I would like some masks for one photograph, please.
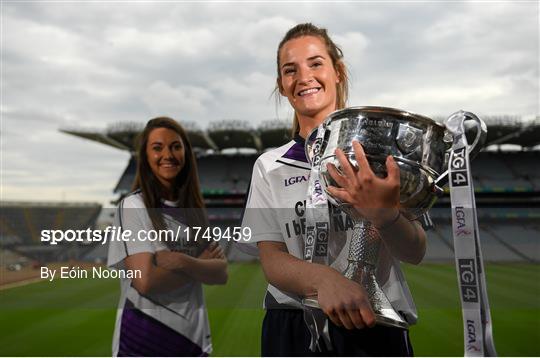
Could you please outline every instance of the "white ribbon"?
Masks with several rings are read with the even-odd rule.
[[[321,185],[320,180],[319,166],[322,153],[320,151],[325,132],[324,125],[320,125],[317,130],[317,135],[313,143],[312,150],[311,170],[308,185],[308,192],[306,200],[306,231],[304,239],[304,260],[319,264],[328,265],[328,240],[330,232],[330,222],[327,197]],[[317,348],[321,350],[318,344],[319,338],[322,336],[328,349],[332,349],[329,333],[328,323],[328,319],[324,313],[319,309],[309,307],[304,304],[304,320],[311,334],[310,350],[314,352]]]
[[[469,162],[469,148],[466,137],[463,123],[467,116],[467,112],[460,111],[454,114],[447,120],[446,125],[449,131],[454,135],[454,139],[450,157],[448,170],[452,211],[452,223],[456,264],[462,309],[464,329],[464,340],[465,356],[497,356],[492,333],[492,326],[480,240],[473,185]]]

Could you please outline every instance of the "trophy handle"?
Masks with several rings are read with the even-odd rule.
[[[487,127],[484,121],[474,114],[470,112],[463,112],[465,117],[462,121],[461,127],[463,131],[463,133],[467,133],[472,128],[476,128],[476,134],[475,138],[470,146],[470,158],[471,160],[475,158],[483,147],[486,141],[487,137]],[[466,128],[466,121],[473,121],[473,127]]]
[[[448,131],[452,134],[454,142],[459,139],[461,135],[465,135],[472,130],[476,130],[476,135],[473,141],[470,145],[470,152],[469,159],[474,159],[483,147],[487,138],[487,127],[484,121],[471,112],[461,110],[454,113],[445,120],[445,125]],[[445,185],[448,179],[448,169],[435,180],[435,186],[440,188]],[[472,122],[472,126],[465,125],[468,124]],[[450,148],[447,152],[449,155]],[[444,167],[447,167],[446,162]]]

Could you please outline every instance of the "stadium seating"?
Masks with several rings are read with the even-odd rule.
[[[251,176],[252,168],[257,156],[255,155],[211,155],[207,156],[202,156],[198,158],[199,175],[203,192],[210,194],[216,193],[223,194],[245,194],[247,190]]]
[[[509,153],[497,152],[482,152],[471,164],[473,176],[475,180],[475,188],[481,192],[531,192],[539,189],[540,179],[538,176],[538,159],[526,152]],[[522,157],[523,153],[527,153],[526,155]]]
[[[73,230],[93,228],[96,220],[101,210],[101,205],[93,203],[38,203],[16,202],[4,202],[1,207],[0,220],[0,247],[11,249],[19,253],[40,261],[55,261],[71,255],[79,256],[79,249],[73,249],[72,245],[52,245],[43,244],[40,240],[41,230]]]
[[[537,123],[528,128],[522,127],[517,117],[506,123],[488,125],[488,141],[492,144],[489,149],[480,153],[471,164],[479,212],[480,234],[485,260],[538,262],[540,258],[540,227],[536,223],[540,217],[533,209],[538,208],[540,189],[540,152],[537,147],[540,127]],[[280,145],[290,140],[290,130],[285,123],[269,121],[256,131],[244,123],[227,124],[225,120],[205,130],[193,130],[192,140],[197,158],[201,185],[212,226],[238,226],[251,176],[253,165],[260,152]],[[99,205],[73,204],[4,203],[1,208],[0,223],[0,246],[12,248],[29,253],[30,257],[66,254],[63,247],[40,249],[39,236],[42,229],[71,229],[93,227],[100,211]],[[429,242],[426,255],[428,261],[453,261],[453,249],[448,190],[431,211],[436,228],[428,232]],[[104,133],[72,130],[61,130],[65,133],[88,139],[134,153],[133,139],[141,129],[141,124],[131,124],[108,128]],[[132,155],[114,190],[120,197],[130,192],[136,170],[136,157]],[[81,256],[90,261],[103,260],[107,252],[101,247],[79,247],[73,254]],[[231,260],[250,260],[254,258],[238,250],[234,244],[223,244]],[[501,150],[501,144],[523,145],[523,150],[514,151]],[[238,142],[240,147],[253,149],[243,151],[233,146]]]
[[[30,262],[29,258],[16,252],[15,251],[6,249],[0,248],[0,267],[3,267],[10,268],[10,266],[18,264],[21,265],[26,265]]]
[[[489,261],[514,262],[540,262],[540,227],[538,223],[540,216],[540,212],[537,208],[529,207],[511,207],[499,205],[500,207],[482,206],[477,209],[477,214],[480,231],[480,237],[484,260]],[[424,260],[432,262],[454,260],[451,212],[449,203],[441,206],[436,206],[430,210],[430,215],[434,223],[434,228],[427,231],[428,239],[426,256]]]

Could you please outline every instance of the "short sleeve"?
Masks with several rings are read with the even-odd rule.
[[[139,233],[143,231],[147,232],[153,228],[152,224],[145,207],[141,205],[142,201],[139,202],[136,197],[128,197],[121,201],[116,211],[113,223],[114,230],[112,235],[109,235],[107,240],[109,245],[107,266],[117,268],[124,268],[123,260],[128,256],[144,252],[153,253],[157,251],[155,246],[149,240],[140,240]]]
[[[239,243],[239,248],[244,252],[255,255],[258,253],[256,243],[263,241],[269,241],[284,242],[277,214],[277,209],[272,197],[272,189],[260,158],[255,163],[242,220],[242,228],[248,227],[251,231],[251,238],[249,242]]]

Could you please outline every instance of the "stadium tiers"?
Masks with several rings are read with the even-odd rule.
[[[61,257],[79,254],[62,245],[51,246],[43,244],[40,240],[41,230],[78,230],[90,228],[94,228],[97,218],[101,211],[101,205],[96,203],[42,202],[0,202],[0,247],[7,248],[19,254],[41,261],[57,260]]]
[[[524,231],[515,226],[515,219],[521,219],[530,230],[526,232],[525,241],[516,244],[508,243],[490,231],[490,226],[481,226],[482,243],[485,247],[485,258],[489,261],[521,261],[538,262],[540,249],[539,245],[540,229],[532,224],[540,219],[538,211],[530,210],[530,201],[540,193],[540,152],[535,150],[504,152],[483,151],[475,158],[472,164],[473,177],[479,205],[488,206],[487,210],[480,211],[481,221],[499,221],[523,235]],[[253,165],[259,153],[244,154],[240,153],[225,154],[214,151],[199,151],[197,157],[200,181],[212,224],[218,226],[232,226],[239,224],[241,212],[237,209],[242,207],[248,187]],[[231,143],[241,143],[238,147],[256,147],[252,138],[256,135],[260,138],[261,148],[276,147],[290,140],[291,130],[279,123],[267,123],[256,133],[237,124],[227,129],[225,124],[222,123],[211,130],[216,146],[221,149],[230,148]],[[451,237],[451,225],[448,221],[449,214],[448,192],[437,204],[442,212],[433,214],[436,229],[428,233],[429,243],[425,261],[453,261],[453,243]],[[136,158],[132,156],[115,189],[115,193],[123,195],[129,192],[135,175]],[[518,137],[510,134],[518,132],[522,135],[530,135],[517,127],[504,124],[499,127],[490,127],[488,142],[506,136],[508,143],[514,143]],[[255,258],[242,252],[234,245],[224,245],[230,260],[235,261],[253,260]],[[95,252],[89,253],[88,257],[97,258],[104,253],[97,247]],[[521,194],[527,195],[516,202],[516,196]],[[514,207],[510,210],[506,205],[510,202]],[[517,204],[523,208],[515,208]]]
[[[11,250],[0,248],[0,270],[2,266],[4,267],[8,267],[8,268],[13,265],[19,264],[20,265],[24,265],[29,263],[29,259],[25,256],[19,254]]]
[[[506,124],[500,124],[498,125],[494,125],[488,126],[488,131],[487,144],[512,144],[519,145],[523,147],[533,147],[540,143],[540,124],[525,126]]]
[[[540,150],[524,150],[520,151],[484,151],[471,163],[478,205],[488,210],[480,211],[481,241],[486,248],[486,259],[490,260],[538,262],[540,228],[537,223],[540,216],[538,211],[540,191]],[[201,185],[212,224],[220,227],[238,225],[253,165],[260,152],[247,153],[240,151],[230,153],[220,152],[232,143],[231,137],[215,143],[208,133],[226,136],[232,133],[244,133],[237,140],[245,142],[237,147],[266,149],[290,140],[290,129],[279,123],[268,123],[257,131],[237,124],[229,127],[222,123],[206,131],[192,130],[192,139],[199,149],[197,155]],[[70,204],[32,203],[2,203],[0,245],[17,246],[35,255],[29,247],[36,246],[36,238],[41,228],[84,227],[84,221],[69,215],[67,211],[59,208],[47,210],[47,206],[59,205],[65,208],[98,205],[79,203]],[[132,153],[130,160],[114,191],[121,196],[129,192],[135,175],[135,160],[132,142],[141,127],[133,124],[124,128],[120,125],[110,128],[105,132],[63,131],[70,134],[100,142]],[[443,211],[440,215],[434,209],[433,218],[437,228],[428,234],[430,243],[426,260],[452,260],[452,244],[448,210],[449,203],[447,194],[435,204]],[[225,245],[230,259],[249,260],[254,259],[238,251],[234,245]],[[95,247],[89,247],[77,254],[84,254],[87,259],[103,259],[103,252],[92,252]],[[517,137],[507,130],[498,134],[513,142]],[[521,135],[528,136],[540,127],[536,125],[531,131],[520,131]],[[516,235],[526,239],[508,242],[508,238]],[[490,133],[497,133],[497,127],[490,126]],[[540,141],[540,135],[536,135],[535,145]],[[96,207],[94,221],[99,211]],[[506,130],[507,125],[500,127]]]
[[[222,150],[232,148],[251,148],[260,151],[262,148],[259,138],[255,134],[250,131],[230,129],[231,130],[212,130],[208,132],[209,136],[219,149]]]
[[[526,152],[481,152],[471,165],[476,192],[480,194],[501,193],[540,193],[540,166],[536,163],[540,163],[540,151],[528,151]],[[253,166],[258,154],[236,154],[224,155],[216,153],[207,155],[199,155],[197,159],[199,171],[199,176],[203,193],[206,197],[213,196],[242,195],[246,193],[249,183]],[[123,174],[113,192],[123,195],[129,192],[135,176],[135,167],[136,159],[132,156]]]
[[[218,147],[216,145],[210,138],[207,133],[202,131],[197,130],[193,131],[189,131],[188,133],[192,147],[199,151],[212,150],[217,150]]]
[[[232,148],[248,148],[258,153],[283,144],[291,139],[291,130],[286,123],[278,120],[263,122],[257,130],[251,128],[249,123],[242,121],[225,120],[212,123],[206,131],[197,128],[189,122],[186,127],[193,127],[188,134],[197,154],[203,194],[207,196],[220,196],[246,193],[253,162],[259,154],[242,152],[224,153]],[[503,151],[491,152],[491,154],[482,153],[472,164],[475,181],[475,189],[477,193],[496,193],[517,192],[528,193],[540,191],[540,168],[536,164],[540,159],[540,152],[532,147],[540,146],[540,120],[537,118],[525,125],[521,123],[520,118],[499,116],[491,118],[495,123],[488,125],[488,134],[487,145],[492,144],[490,148],[508,144],[522,145],[522,149],[519,155]],[[104,131],[65,130],[61,128],[62,132],[91,140],[135,153],[134,139],[143,127],[139,124],[129,123],[118,123]],[[132,156],[122,176],[113,191],[122,195],[129,192],[135,175],[136,158]],[[484,118],[489,123],[490,117]]]
[[[281,127],[283,128],[267,129],[259,132],[259,135],[263,148],[273,148],[278,147],[285,143],[289,141],[291,137],[291,129],[286,127]]]

